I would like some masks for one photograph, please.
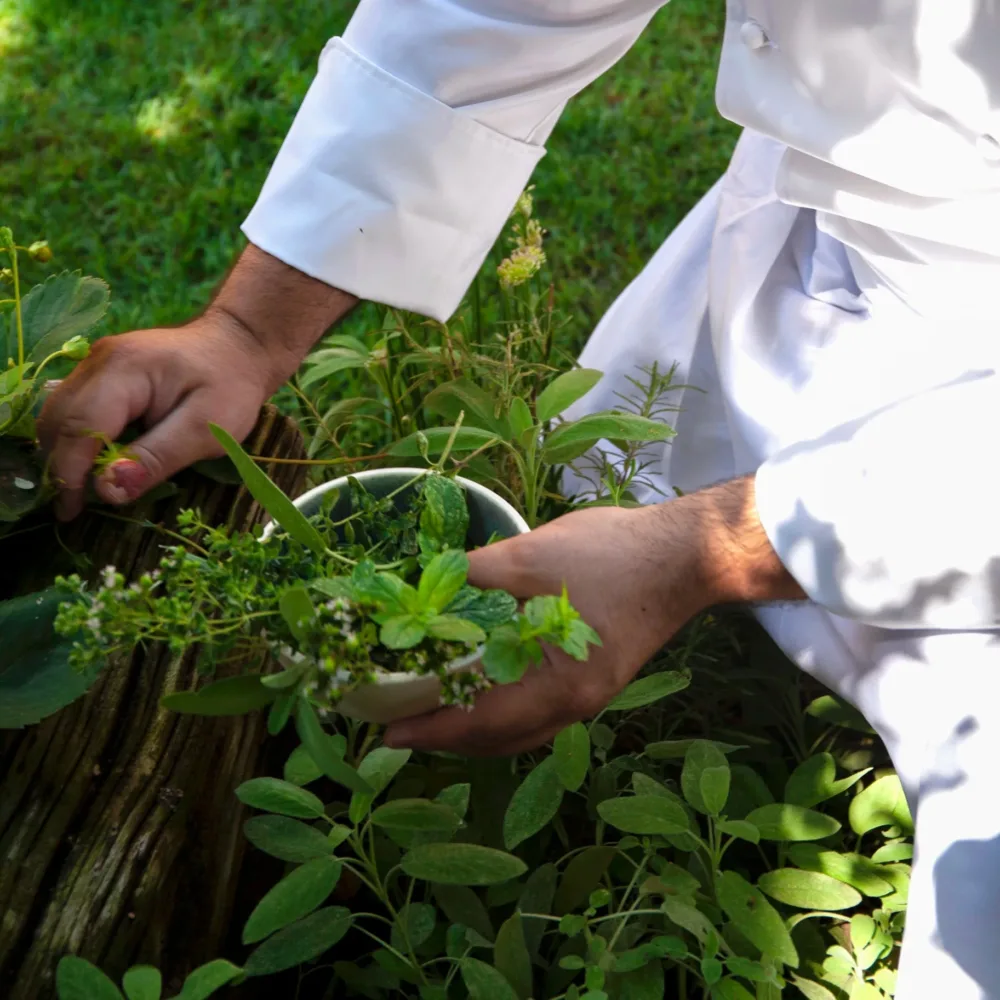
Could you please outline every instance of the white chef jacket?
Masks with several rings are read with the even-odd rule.
[[[814,211],[815,229],[847,254],[861,304],[842,303],[845,317],[876,302],[894,334],[874,345],[870,366],[857,366],[857,347],[824,367],[818,384],[808,360],[823,344],[769,343],[766,325],[740,313],[758,307],[743,288],[716,289],[725,330],[752,330],[748,337],[715,334],[715,363],[734,395],[725,405],[742,413],[741,438],[758,444],[735,457],[735,472],[756,472],[759,514],[780,558],[815,602],[837,615],[888,628],[978,629],[1000,626],[1000,533],[990,432],[1000,421],[989,297],[1000,276],[1000,9],[994,0],[729,0],[716,99],[722,115],[773,141],[773,191],[783,206]],[[344,36],[326,44],[316,76],[243,231],[253,243],[300,270],[358,296],[445,319],[455,310],[529,177],[566,102],[624,54],[662,4],[660,0],[362,0]],[[764,270],[780,265],[780,246],[743,249]]]

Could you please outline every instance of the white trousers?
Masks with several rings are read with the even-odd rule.
[[[877,287],[861,287],[857,264],[842,244],[818,229],[815,213],[779,203],[773,191],[779,146],[747,132],[741,140],[729,171],[688,215],[599,324],[579,361],[609,376],[584,400],[588,411],[614,405],[638,365],[678,365],[677,382],[696,387],[682,391],[676,438],[657,465],[656,484],[670,495],[672,486],[687,492],[735,475],[749,474],[776,451],[876,407],[886,391],[883,367],[876,378],[865,356],[875,342],[891,341],[902,326]],[[887,745],[916,821],[915,857],[896,1000],[1000,1000],[1000,635],[996,632],[922,632],[877,628],[835,616],[816,605],[805,604],[760,609],[761,623],[793,661],[860,709]],[[826,389],[810,392],[832,368],[846,374],[842,398]],[[905,345],[898,345],[901,370],[928,360],[906,358]],[[934,485],[934,455],[927,455],[927,481]],[[950,330],[941,330],[941,342],[947,346]]]

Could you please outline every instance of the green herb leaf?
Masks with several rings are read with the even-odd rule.
[[[336,887],[342,873],[342,864],[337,858],[327,857],[311,861],[295,869],[272,888],[255,907],[244,927],[242,938],[244,944],[253,944],[309,914],[324,903]]]
[[[673,437],[675,432],[668,425],[635,415],[606,411],[560,425],[545,438],[542,454],[543,461],[552,464],[561,464],[577,458],[602,439],[634,442],[665,441]]]
[[[357,772],[344,761],[342,755],[337,754],[323,730],[313,706],[302,696],[296,710],[296,723],[299,736],[308,753],[327,777],[353,791],[371,794],[371,786],[359,776]]]
[[[574,857],[566,868],[555,897],[553,909],[555,915],[565,914],[575,909],[586,901],[591,891],[597,887],[618,851],[616,847],[603,845],[587,848]]]
[[[468,506],[461,487],[451,479],[438,475],[428,475],[422,482],[423,505],[420,516],[421,540],[431,543],[423,551],[434,553],[450,549],[465,550],[469,521]]]
[[[691,677],[688,671],[665,671],[639,679],[631,683],[609,704],[608,709],[616,711],[628,711],[649,705],[663,698],[686,689],[690,685]]]
[[[746,819],[759,829],[761,838],[765,840],[788,841],[806,841],[823,839],[837,832],[842,825],[834,818],[802,807],[785,803],[775,803],[760,807],[749,813]]]
[[[690,829],[689,820],[682,808],[669,799],[656,795],[638,795],[604,801],[598,806],[597,811],[604,821],[625,832],[640,835],[669,835],[683,833]]]
[[[477,625],[463,618],[451,615],[438,615],[430,620],[427,624],[427,634],[432,637],[446,641],[466,643],[471,646],[483,643],[486,639],[486,633]]]
[[[711,988],[710,996],[712,1000],[755,1000],[754,995],[752,994],[737,981],[731,978],[726,978],[716,983]]]
[[[32,289],[22,298],[22,319],[26,357],[37,364],[61,348],[64,342],[74,337],[88,333],[103,317],[108,307],[110,296],[108,285],[98,278],[81,276],[77,273],[65,272],[50,277]]]
[[[401,863],[402,870],[411,877],[447,885],[490,885],[508,881],[524,874],[528,867],[521,860],[507,853],[475,844],[439,844],[420,845],[407,853]]]
[[[488,678],[498,684],[514,683],[520,680],[531,663],[533,648],[542,653],[536,642],[533,647],[525,643],[522,639],[519,630],[513,626],[500,626],[491,633],[487,641],[482,658],[483,667]]]
[[[824,874],[789,868],[784,868],[763,873],[758,880],[759,887],[768,895],[782,903],[804,909],[834,911],[852,908],[861,902],[862,896],[854,889]]]
[[[453,428],[444,428],[433,428],[420,432],[416,432],[399,441],[389,449],[389,455],[395,457],[412,458],[421,457],[421,437],[426,441],[428,456],[441,455],[451,438]],[[453,453],[475,451],[494,443],[499,443],[499,437],[487,431],[472,427],[462,426],[457,432],[452,448]]]
[[[825,987],[817,983],[805,980],[793,975],[792,981],[796,987],[803,995],[808,1000],[836,1000],[835,995]]]
[[[719,904],[740,933],[762,952],[792,967],[798,967],[799,957],[785,923],[761,892],[735,872],[726,870],[716,876],[716,893]]]
[[[575,792],[584,784],[589,768],[591,750],[589,732],[583,723],[578,722],[558,733],[554,742],[554,756],[556,771],[566,790]]]
[[[332,375],[342,371],[363,368],[368,360],[368,352],[366,348],[363,353],[348,347],[335,347],[314,352],[307,360],[312,363],[299,378],[300,388],[304,391],[316,384],[327,381]]]
[[[877,828],[887,826],[897,826],[907,832],[912,832],[914,828],[912,818],[900,780],[897,775],[888,775],[875,781],[852,799],[849,810],[849,818],[852,829],[859,836]]]
[[[603,372],[591,369],[576,369],[562,374],[553,380],[539,395],[536,402],[536,415],[539,422],[544,423],[558,416],[593,389],[603,377]]]
[[[305,547],[318,554],[325,552],[326,546],[318,531],[294,505],[290,499],[274,484],[227,431],[215,424],[209,424],[210,431],[222,446],[236,467],[247,489],[254,498],[289,535]]]
[[[375,572],[373,563],[369,560],[364,560],[356,566],[351,579],[351,586],[355,600],[374,604],[381,610],[393,615],[419,611],[421,606],[416,590],[395,574]]]
[[[426,637],[427,633],[425,626],[420,618],[411,614],[405,614],[390,618],[381,625],[379,635],[380,643],[390,649],[409,649],[419,644]]]
[[[315,609],[306,588],[302,586],[286,589],[280,596],[278,604],[282,616],[296,640],[303,641],[308,634],[310,625],[315,615]]]
[[[210,684],[197,691],[176,692],[163,696],[160,701],[161,706],[176,713],[208,716],[230,716],[246,714],[270,704],[277,696],[278,692],[271,690],[262,684],[261,675],[251,674],[221,680]]]
[[[520,913],[547,914],[552,912],[553,902],[558,881],[558,870],[554,864],[548,863],[536,868],[529,877],[518,899],[517,908]],[[532,957],[537,957],[547,925],[545,921],[532,919],[523,922],[523,932],[527,948]]]
[[[61,958],[56,971],[56,987],[58,1000],[122,1000],[122,995],[115,984],[100,970],[89,962],[76,956],[69,955]]]
[[[520,1000],[530,1000],[533,994],[533,977],[531,957],[526,944],[521,916],[515,912],[501,927],[497,934],[494,950],[494,965],[512,987]]]
[[[505,814],[503,829],[506,849],[511,850],[544,828],[557,813],[562,803],[564,788],[553,757],[548,757],[530,771],[514,793]]]
[[[326,907],[285,928],[266,941],[252,953],[246,963],[245,969],[247,976],[258,976],[276,973],[315,959],[327,951],[341,939],[351,926],[352,918],[350,911],[342,907]]]
[[[523,398],[516,396],[511,401],[508,416],[511,432],[511,439],[525,445],[525,437],[535,430],[536,424],[529,407]]]
[[[717,825],[720,831],[730,836],[736,837],[754,844],[758,844],[760,840],[760,832],[754,824],[744,820],[724,820],[717,821]]]
[[[160,1000],[162,992],[162,976],[157,968],[150,966],[134,966],[124,973],[122,982],[126,997],[130,1000]]]
[[[436,387],[425,399],[424,404],[429,411],[437,414],[452,423],[456,422],[460,411],[465,413],[464,426],[473,426],[484,429],[501,438],[509,440],[511,433],[510,425],[505,417],[498,413],[499,408],[497,400],[488,392],[467,378],[460,378]]]
[[[469,559],[464,551],[456,549],[448,549],[435,556],[424,569],[418,585],[418,596],[421,609],[430,609],[438,613],[442,612],[460,591],[465,583],[469,568]]]
[[[517,600],[510,594],[501,590],[482,591],[465,585],[445,609],[446,613],[469,621],[487,631],[509,622],[515,617],[517,610]]]
[[[358,766],[358,775],[369,784],[372,790],[372,794],[355,793],[352,797],[349,809],[349,816],[353,824],[360,823],[369,810],[374,798],[387,788],[392,780],[410,759],[411,751],[393,749],[386,747],[378,747],[368,753]]]
[[[302,786],[309,784],[323,776],[323,772],[310,755],[304,746],[300,745],[294,749],[287,759],[283,771],[285,780],[295,785]],[[339,758],[343,758],[346,751],[346,739],[340,734],[324,734],[323,738],[328,745],[330,752]]]
[[[814,806],[837,795],[853,786],[868,770],[863,770],[838,781],[836,777],[836,766],[833,756],[828,753],[819,753],[802,762],[788,779],[785,789],[785,801],[806,807]]]
[[[436,884],[433,888],[434,897],[449,921],[474,931],[490,943],[494,941],[495,935],[489,915],[484,905],[474,890],[464,885],[454,885]]]
[[[247,805],[271,813],[300,818],[318,818],[324,814],[324,803],[315,795],[291,783],[270,777],[262,777],[249,780],[241,784],[236,790],[237,797]]]
[[[683,759],[694,742],[693,738],[681,740],[660,741],[647,744],[643,753],[654,760]],[[708,741],[724,754],[729,754],[737,750],[746,749],[745,745],[735,745],[718,741]]]
[[[429,904],[420,902],[409,902],[402,907],[397,920],[393,923],[391,943],[396,950],[405,953],[411,948],[416,949],[423,945],[433,933],[437,922],[437,913],[435,907]]]
[[[709,741],[695,740],[687,752],[682,773],[681,784],[685,799],[697,811],[713,816],[718,816],[725,806],[730,786],[730,769],[725,755]]]
[[[244,970],[228,961],[219,959],[210,962],[194,970],[185,980],[177,1000],[205,1000],[220,989],[242,975]]]
[[[861,855],[849,853],[842,854],[831,850],[825,850],[813,843],[792,844],[788,849],[788,857],[798,867],[806,871],[821,873],[858,890],[868,897],[881,897],[889,894],[894,889],[885,876],[884,869],[872,860]]]
[[[501,973],[491,966],[474,958],[463,958],[459,963],[463,981],[469,994],[470,1000],[518,1000],[518,995]]]
[[[824,695],[814,700],[806,709],[806,714],[818,719],[828,725],[834,725],[873,735],[874,731],[861,714],[852,706],[832,695]]]
[[[373,824],[389,831],[424,832],[443,834],[449,836],[458,829],[461,820],[446,806],[423,799],[413,799],[396,799],[383,804],[372,813],[371,820]]]
[[[332,855],[334,847],[318,829],[298,820],[276,815],[253,817],[244,824],[244,834],[253,845],[271,855],[285,861],[300,863]]]

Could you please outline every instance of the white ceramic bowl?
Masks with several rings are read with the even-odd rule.
[[[436,675],[401,674],[378,671],[376,683],[360,686],[344,696],[336,708],[341,714],[366,722],[384,724],[435,710],[440,705],[441,685]],[[509,537],[530,531],[527,523],[508,502],[482,485],[457,476],[454,480],[465,490],[470,515],[469,537],[473,544],[484,544],[494,533]],[[318,511],[324,495],[333,490],[341,490],[340,497],[332,512],[334,519],[348,515],[350,499],[347,477],[341,477],[307,491],[295,501],[295,506],[309,516]],[[372,470],[358,473],[353,477],[376,497],[384,496],[423,473],[416,468]],[[448,674],[477,669],[480,652],[474,651],[454,661],[448,668]],[[267,538],[275,527],[268,523],[262,537]]]

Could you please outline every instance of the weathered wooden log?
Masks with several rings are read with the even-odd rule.
[[[229,924],[244,847],[241,826],[244,816],[231,791],[254,772],[264,733],[261,716],[207,719],[173,714],[158,705],[162,694],[195,686],[196,656],[175,657],[155,645],[111,663],[86,697],[38,726],[0,735],[0,995],[8,1000],[47,1000],[54,995],[53,974],[59,959],[67,953],[82,955],[116,976],[137,960],[161,966],[170,980],[179,981],[190,969],[221,954]],[[61,536],[66,548],[89,555],[95,572],[110,562],[131,579],[157,565],[165,539],[153,530],[92,513],[76,521]],[[261,511],[244,490],[188,474],[179,480],[180,492],[157,505],[155,518],[169,528],[181,508],[198,507],[208,523],[247,528],[264,519]],[[302,457],[302,440],[294,424],[267,407],[248,442],[251,452],[274,457]],[[22,591],[50,582],[56,547],[48,566],[43,544],[34,542],[33,564],[24,564]],[[288,493],[299,492],[304,466],[276,464],[267,470]],[[248,664],[230,663],[217,677],[244,672]]]

